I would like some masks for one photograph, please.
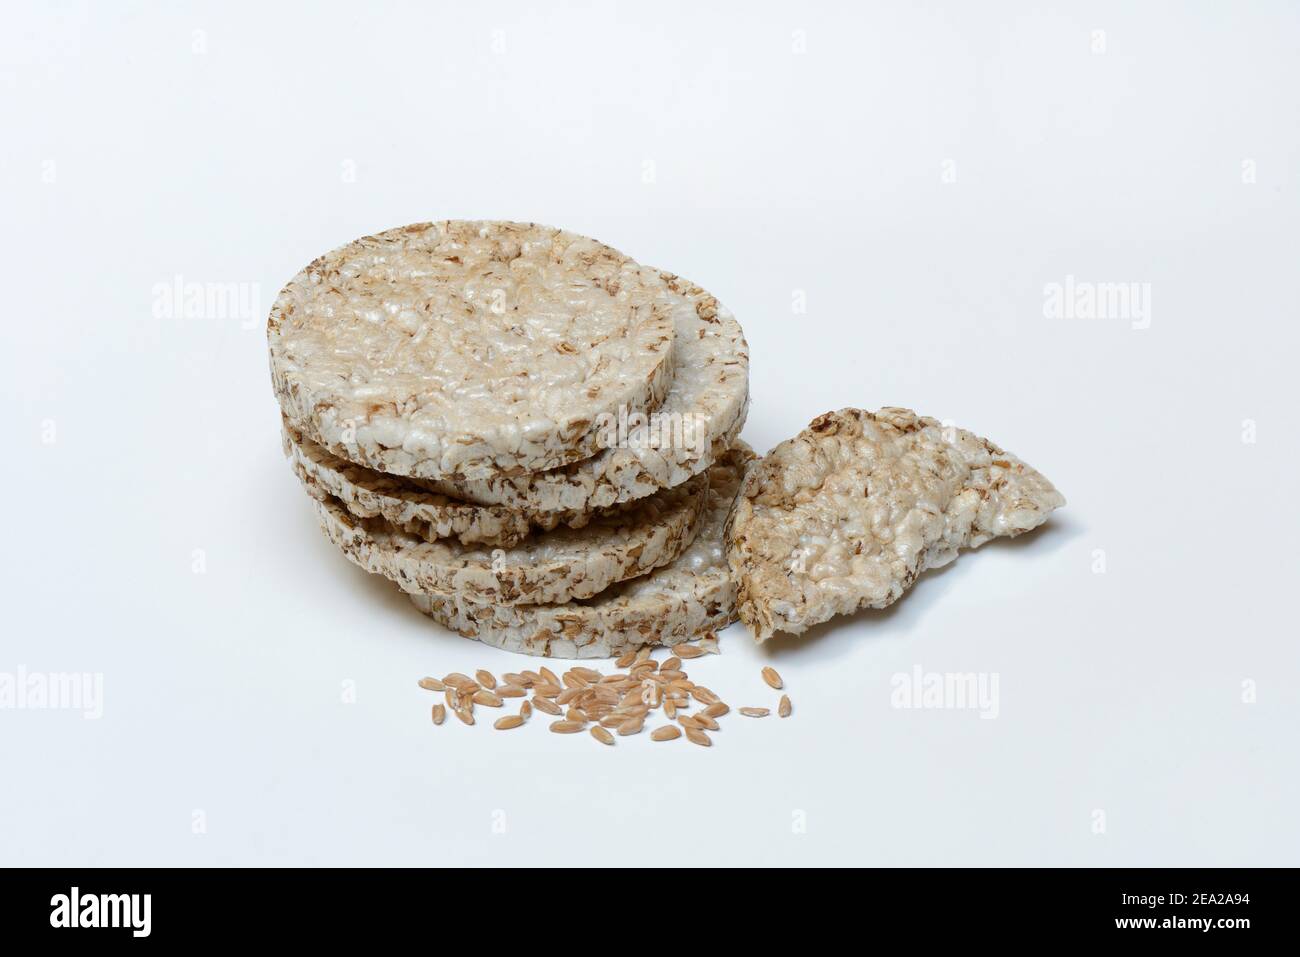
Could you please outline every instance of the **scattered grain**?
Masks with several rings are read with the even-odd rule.
[[[540,711],[554,716],[558,716],[562,714],[562,709],[553,702],[546,698],[534,696],[532,700],[533,707]]]
[[[703,704],[710,705],[717,703],[720,699],[711,690],[703,686],[696,685],[690,689],[690,694]]]
[[[525,719],[519,715],[506,715],[496,720],[493,725],[494,728],[500,730],[507,730],[520,727],[525,723]]]
[[[664,725],[654,730],[650,736],[653,741],[664,741],[676,739],[681,736],[681,732],[679,728],[674,725]]]
[[[790,716],[792,712],[792,704],[788,695],[782,695],[778,708],[778,713],[780,717],[785,718]]]
[[[634,716],[629,718],[616,729],[619,736],[625,736],[637,734],[642,730],[644,723],[644,716]]]
[[[738,712],[744,716],[760,718],[770,714],[769,708],[755,707],[741,707]]]
[[[762,678],[771,688],[779,690],[783,687],[783,682],[781,677],[776,670],[769,666],[763,668],[761,672]]]

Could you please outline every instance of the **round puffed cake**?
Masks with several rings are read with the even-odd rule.
[[[590,457],[601,449],[601,421],[657,409],[672,382],[674,325],[670,288],[661,274],[594,240],[547,226],[502,222],[447,221],[402,227],[358,240],[315,260],[285,286],[271,309],[268,330],[273,385],[284,414],[298,430],[339,457],[391,474],[465,481],[545,470]]]
[[[864,607],[882,608],[897,600],[924,570],[948,564],[962,548],[974,548],[995,537],[1019,535],[1040,525],[1066,501],[1044,476],[988,440],[903,408],[884,408],[875,413],[849,408],[819,416],[800,434],[784,442],[750,468],[727,526],[727,557],[737,583],[738,614],[762,642],[776,630],[800,634],[810,626]]]
[[[642,646],[679,644],[728,625],[735,620],[734,587],[723,550],[723,529],[746,467],[754,453],[741,441],[724,453],[706,473],[709,483],[708,502],[695,540],[675,561],[642,577],[616,584],[590,599],[552,605],[484,605],[460,599],[417,593],[408,594],[415,606],[438,623],[462,635],[511,652],[560,658],[614,657]]]
[[[296,475],[313,498],[335,497],[352,515],[367,518],[379,516],[402,529],[430,541],[453,537],[465,545],[514,546],[533,531],[548,531],[562,524],[575,528],[585,527],[596,513],[584,511],[570,512],[528,513],[499,506],[486,506],[462,502],[422,486],[423,480],[391,476],[342,460],[293,428],[286,420],[281,431],[284,450]]]
[[[598,515],[583,529],[561,528],[528,537],[511,548],[466,547],[451,539],[431,542],[396,527],[381,518],[360,518],[351,514],[338,500],[328,496],[314,502],[322,526],[329,538],[358,566],[393,580],[407,591],[425,591],[487,604],[529,604],[561,602],[595,595],[614,583],[644,574],[677,558],[694,540],[707,499],[708,482],[703,474],[622,510]]]
[[[457,499],[530,513],[588,511],[642,498],[681,483],[708,468],[733,443],[743,427],[748,406],[749,374],[748,348],[736,318],[704,289],[670,273],[660,274],[671,290],[670,302],[675,331],[672,385],[659,408],[643,423],[604,437],[606,448],[596,456],[553,470],[529,474],[501,475],[474,481],[431,481],[427,487]]]

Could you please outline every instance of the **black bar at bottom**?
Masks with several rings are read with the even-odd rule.
[[[1104,869],[832,870],[824,871],[590,870],[552,867],[503,872],[454,869],[12,869],[0,871],[0,926],[7,944],[32,939],[56,944],[61,937],[82,944],[152,940],[212,944],[284,939],[297,945],[337,946],[343,939],[403,937],[441,947],[470,947],[481,932],[504,947],[510,938],[529,950],[581,929],[583,937],[599,926],[654,937],[676,924],[681,933],[703,921],[722,937],[770,928],[786,933],[827,933],[838,926],[860,936],[915,934],[917,944],[946,940],[1073,941],[1098,939],[1185,943],[1197,938],[1224,944],[1264,938],[1294,939],[1297,870]],[[654,917],[650,927],[633,917]]]

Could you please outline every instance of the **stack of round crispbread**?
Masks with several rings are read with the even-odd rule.
[[[722,527],[751,453],[738,440],[748,402],[748,351],[736,319],[705,291],[671,274],[649,268],[594,240],[538,224],[452,221],[404,227],[362,239],[317,259],[291,280],[272,307],[268,331],[273,385],[281,410],[285,450],[329,538],[358,566],[397,582],[426,614],[460,633],[509,650],[562,657],[615,656],[637,646],[678,643],[734,620],[734,591],[722,547]]]

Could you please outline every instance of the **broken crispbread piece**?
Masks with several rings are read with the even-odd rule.
[[[1045,477],[989,441],[902,408],[884,408],[875,413],[849,408],[819,416],[802,433],[782,443],[750,468],[727,525],[727,558],[737,582],[737,612],[761,643],[778,630],[798,634],[810,626],[864,607],[882,608],[897,600],[923,570],[948,564],[961,548],[978,546],[995,537],[1014,536],[1036,527],[1066,501]]]

